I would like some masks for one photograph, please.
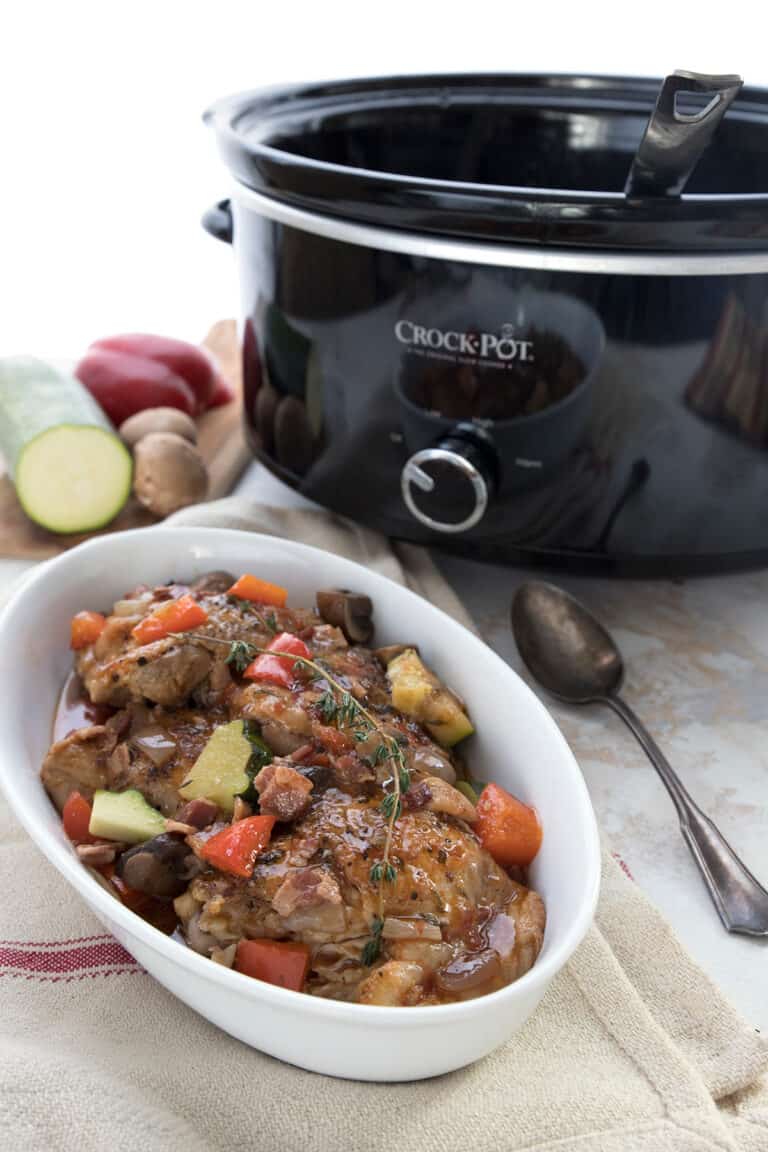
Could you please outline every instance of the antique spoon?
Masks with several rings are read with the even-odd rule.
[[[653,738],[628,704],[619,695],[624,669],[621,655],[611,636],[583,605],[556,586],[534,581],[521,586],[514,598],[511,611],[512,629],[522,658],[532,675],[549,693],[570,704],[602,703],[613,709],[633,732],[659,774],[677,809],[681,830],[697,864],[726,930],[755,936],[768,935],[768,894],[737,856],[712,821],[696,805]]]

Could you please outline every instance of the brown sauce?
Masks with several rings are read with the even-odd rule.
[[[53,741],[60,740],[72,731],[87,726],[104,724],[116,711],[112,706],[93,704],[88,697],[81,679],[73,670],[65,680],[54,715],[52,737]]]
[[[117,710],[111,706],[93,704],[88,697],[80,677],[73,670],[66,678],[60,694],[53,720],[52,739],[58,741],[74,730],[87,726],[104,724]],[[122,900],[112,878],[114,868],[110,865],[100,871],[117,898],[139,916],[167,935],[171,935],[179,929],[179,923],[171,900],[167,902],[152,898],[137,898],[138,893]]]

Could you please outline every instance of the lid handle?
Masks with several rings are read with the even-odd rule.
[[[742,87],[743,79],[737,75],[707,75],[684,71],[676,71],[664,80],[653,112],[647,124],[628,176],[624,191],[628,198],[670,197],[679,196],[712,138],[728,108]],[[685,111],[679,98],[684,93],[711,95],[711,99],[702,110]]]

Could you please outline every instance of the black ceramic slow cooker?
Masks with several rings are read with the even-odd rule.
[[[679,73],[665,81],[584,76],[454,75],[359,80],[248,92],[218,102],[207,114],[234,182],[230,197],[206,215],[208,230],[234,244],[241,288],[246,420],[254,451],[273,471],[308,497],[390,535],[497,561],[529,560],[661,572],[748,566],[768,559],[768,91],[742,88],[739,79]]]

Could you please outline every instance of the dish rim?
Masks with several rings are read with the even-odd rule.
[[[171,534],[179,540],[179,553],[194,546],[192,533],[199,544],[210,540],[212,553],[234,537],[256,548],[259,543],[280,544],[308,560],[324,563],[329,556],[332,562],[363,573],[366,581],[373,583],[372,598],[379,587],[383,596],[396,593],[437,613],[438,622],[462,633],[462,639],[503,675],[516,679],[527,695],[531,712],[558,740],[573,777],[573,784],[583,803],[585,859],[582,863],[588,876],[587,894],[558,942],[519,979],[484,996],[449,1004],[400,1007],[364,1005],[314,996],[262,982],[215,963],[157,929],[110,895],[90,874],[65,842],[50,838],[16,794],[6,752],[0,745],[0,787],[15,815],[41,852],[84,900],[124,931],[163,959],[228,990],[266,1001],[272,1008],[294,1010],[302,1006],[316,1017],[372,1025],[393,1024],[413,1028],[429,1020],[446,1023],[473,1015],[484,1004],[498,1005],[523,993],[541,993],[578,947],[592,923],[600,888],[600,844],[596,820],[589,793],[577,760],[551,714],[520,675],[477,635],[460,622],[412,590],[358,562],[317,547],[271,535],[232,528],[157,525],[93,538],[35,567],[14,590],[0,612],[0,665],[12,659],[1,642],[17,604],[46,585],[54,571],[88,560],[103,549],[108,553],[115,541]],[[8,705],[0,697],[0,726]]]

